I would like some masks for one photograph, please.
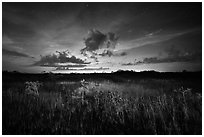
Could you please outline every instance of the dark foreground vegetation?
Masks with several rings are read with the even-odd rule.
[[[110,74],[71,74],[67,75],[59,74],[27,74],[3,72],[2,111],[2,133],[5,134],[89,134],[202,134],[202,77],[201,72],[167,73],[147,72],[140,73],[130,72],[118,72]],[[31,81],[31,85],[27,86],[24,82]]]

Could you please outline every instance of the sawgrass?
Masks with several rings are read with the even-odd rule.
[[[202,134],[202,98],[201,94],[193,92],[192,89],[180,87],[176,86],[172,88],[172,83],[170,84],[164,80],[158,81],[141,81],[137,83],[115,83],[108,81],[97,82],[93,81],[88,82],[86,86],[80,87],[78,83],[70,85],[71,84],[44,83],[44,85],[39,88],[39,96],[26,95],[24,92],[23,84],[17,87],[11,87],[3,90],[2,97],[2,133],[5,134],[84,134],[82,135],[91,134],[166,134]],[[83,94],[76,93],[77,91],[87,92]],[[151,86],[150,82],[156,83]]]

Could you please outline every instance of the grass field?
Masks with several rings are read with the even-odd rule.
[[[42,82],[38,89],[39,94],[37,95],[25,93],[25,86],[24,82],[17,82],[3,84],[2,100],[2,116],[2,133],[5,134],[84,134],[82,135],[91,134],[168,134],[202,134],[202,95],[200,89],[188,81],[182,81],[170,79],[141,79],[136,81],[116,82],[105,80],[98,81],[92,80],[82,82],[66,81],[48,81]],[[5,84],[7,88],[3,88]]]

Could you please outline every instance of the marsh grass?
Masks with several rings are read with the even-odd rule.
[[[84,87],[79,84],[56,84],[44,83],[43,87],[39,88],[39,96],[31,96],[24,93],[23,85],[17,88],[13,87],[3,91],[2,95],[3,101],[2,116],[3,114],[2,133],[5,134],[84,134],[82,135],[91,134],[202,134],[202,95],[198,93],[193,93],[192,90],[184,87],[176,88],[169,93],[172,87],[166,87],[167,92],[165,92],[165,87],[157,85],[158,88],[145,88],[143,84],[125,83],[122,84],[112,83],[108,81],[99,82],[99,83],[91,81]],[[84,92],[82,100],[82,94],[77,94],[80,90]]]

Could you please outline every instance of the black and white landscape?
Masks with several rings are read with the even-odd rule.
[[[76,2],[52,2],[42,3],[31,2],[27,3],[19,2],[2,2],[2,9],[2,131],[3,135],[39,135],[67,135],[71,134],[84,135],[156,135],[183,135],[202,134],[202,2],[165,3],[113,2]]]

